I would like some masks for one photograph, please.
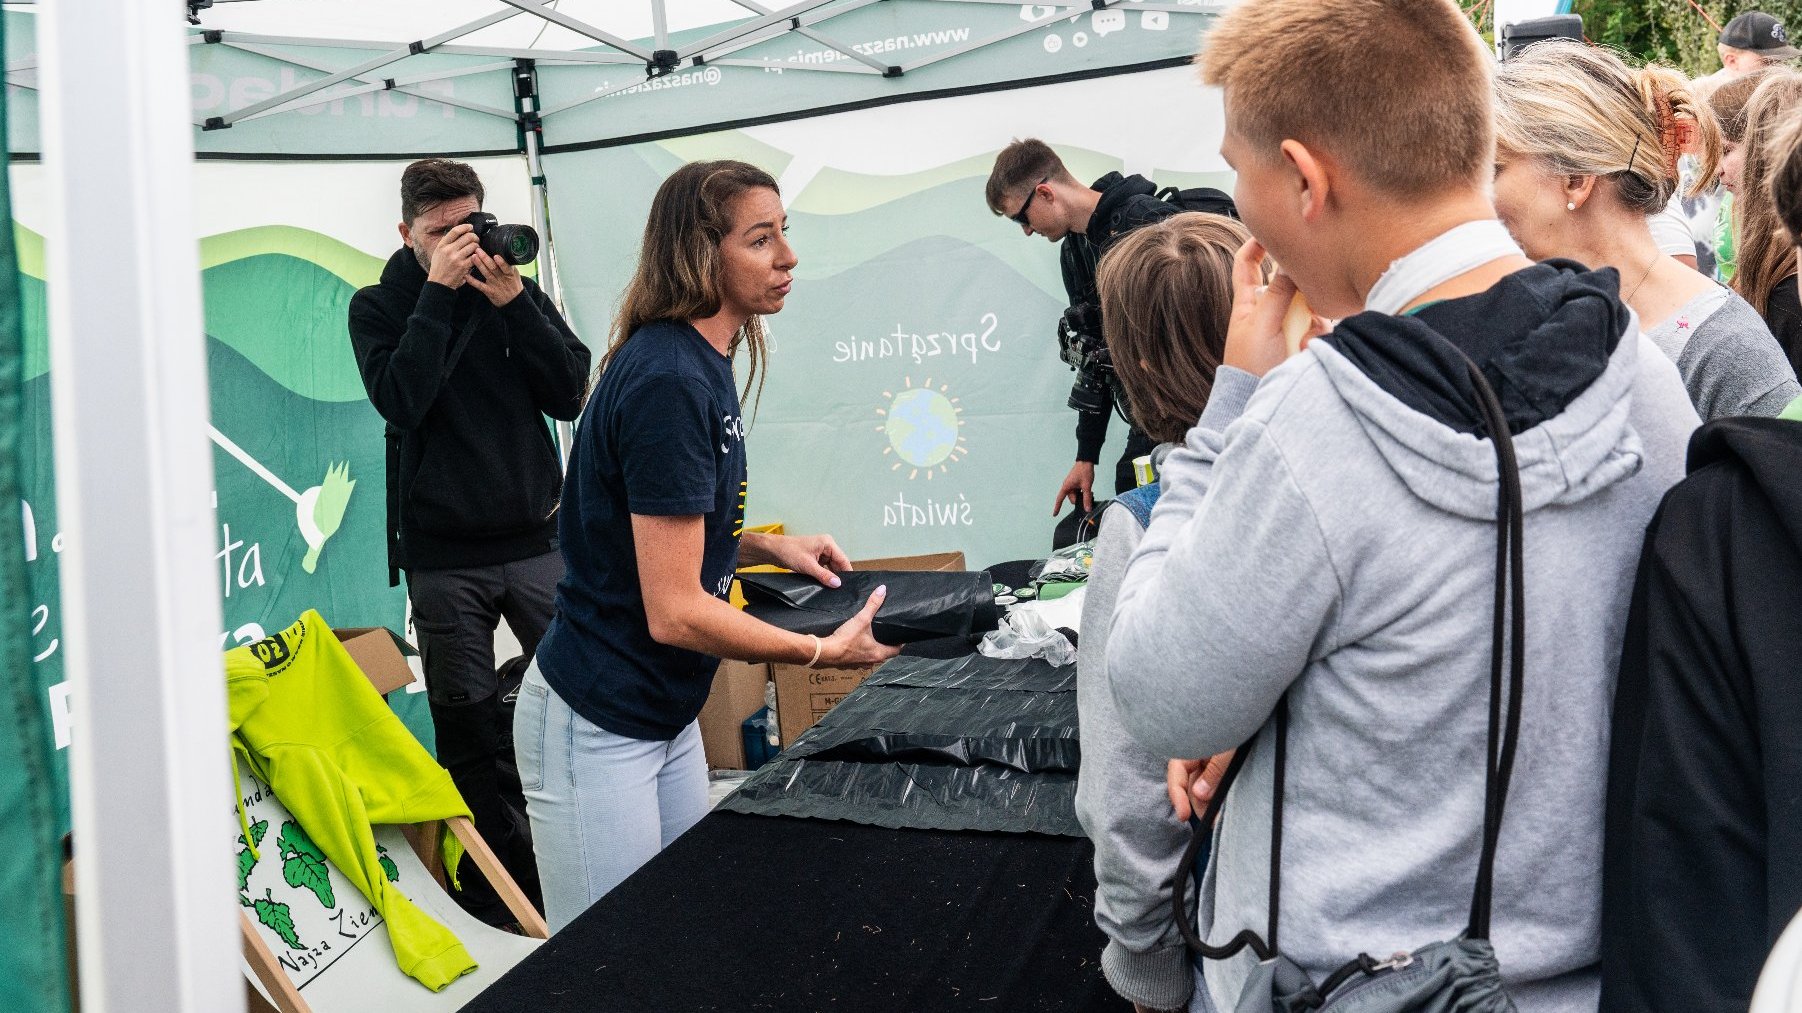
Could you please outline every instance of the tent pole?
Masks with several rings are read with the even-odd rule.
[[[520,60],[515,71],[515,92],[521,130],[521,146],[525,155],[532,194],[530,206],[533,227],[542,238],[538,284],[560,313],[567,315],[560,296],[553,239],[549,219],[548,194],[541,156],[542,124],[539,109],[536,67],[533,60]],[[560,461],[566,470],[573,439],[573,423],[556,419],[555,431]]]
[[[81,1008],[88,1013],[140,1010],[244,1010],[245,987],[238,966],[237,900],[233,890],[226,699],[220,656],[221,608],[212,458],[207,435],[209,397],[197,244],[193,237],[188,46],[175,7],[139,0],[93,0],[44,5],[42,129],[54,233],[48,249],[52,418],[59,524],[68,537],[60,561],[63,643],[75,717],[70,761]]]

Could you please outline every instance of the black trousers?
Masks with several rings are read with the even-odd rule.
[[[437,743],[437,755],[470,808],[477,829],[525,893],[542,909],[537,872],[517,769],[510,749],[512,708],[497,673],[493,637],[503,617],[528,658],[532,657],[552,615],[557,584],[564,572],[561,554],[554,551],[534,558],[482,567],[408,571],[407,581]],[[458,871],[464,890],[456,897],[471,914],[491,924],[502,925],[515,920],[467,856]]]

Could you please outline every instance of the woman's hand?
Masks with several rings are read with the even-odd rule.
[[[1169,760],[1167,766],[1167,791],[1177,818],[1185,822],[1202,810],[1210,801],[1234,755],[1234,751],[1227,751],[1208,760]]]
[[[803,536],[764,535],[746,535],[740,552],[748,550],[756,562],[765,562],[811,577],[827,587],[839,587],[842,583],[835,573],[851,571],[853,565],[831,536],[822,534]]]
[[[874,639],[871,630],[872,621],[886,598],[886,586],[877,588],[859,612],[822,641],[819,660],[814,667],[827,668],[857,668],[880,663],[896,656],[900,647],[881,644]]]

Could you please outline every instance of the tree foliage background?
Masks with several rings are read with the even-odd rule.
[[[1585,35],[1592,42],[1614,48],[1643,61],[1655,61],[1679,68],[1693,77],[1721,68],[1716,48],[1719,31],[1703,16],[1702,12],[1723,28],[1734,15],[1758,9],[1777,17],[1793,33],[1802,33],[1802,0],[1580,0],[1574,0],[1571,11],[1583,17]],[[1492,0],[1465,4],[1474,21],[1487,36],[1492,30]]]

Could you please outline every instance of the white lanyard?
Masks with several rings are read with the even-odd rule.
[[[1511,255],[1523,255],[1521,250],[1498,219],[1466,221],[1391,263],[1368,293],[1365,310],[1392,315],[1396,314],[1424,293],[1483,264]]]

